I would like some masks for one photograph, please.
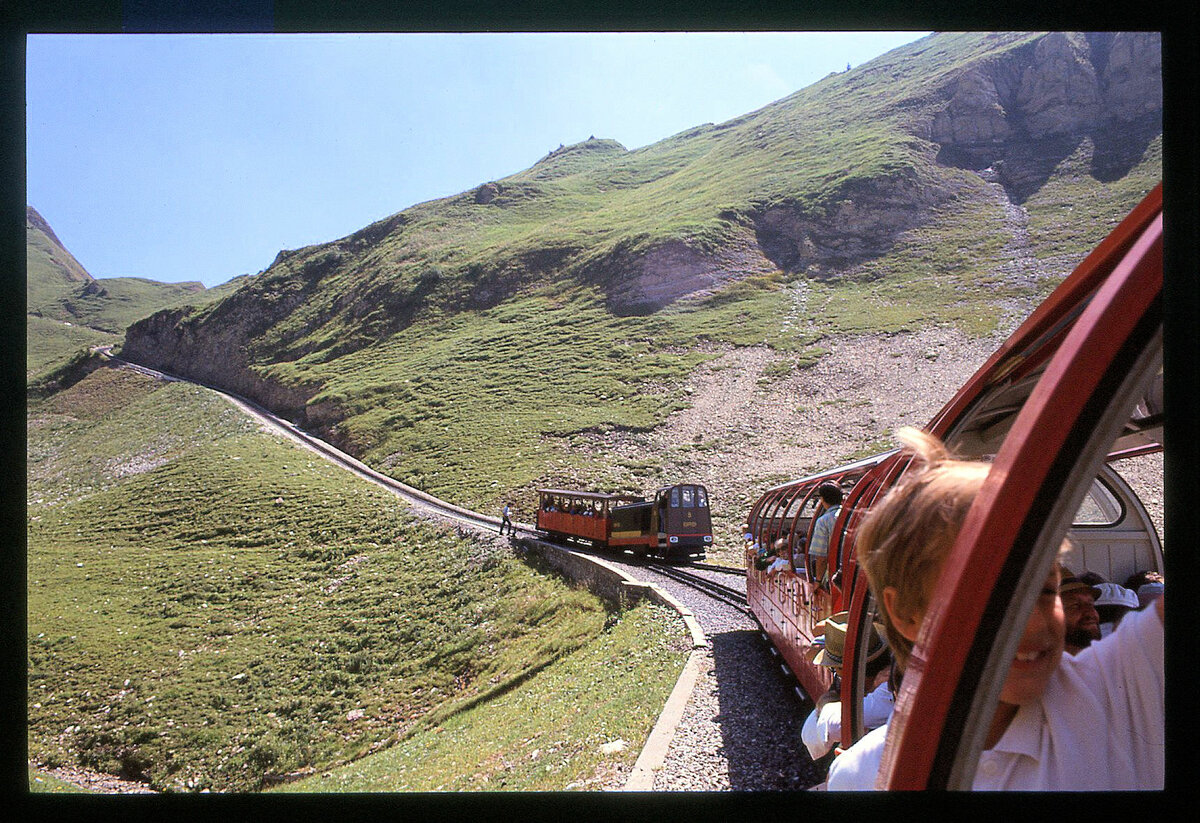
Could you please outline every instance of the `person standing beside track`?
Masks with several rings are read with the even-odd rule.
[[[1074,656],[1065,655],[1065,619],[1059,593],[1059,568],[1054,566],[1044,581],[1003,684],[971,785],[974,790],[1130,790],[1163,789],[1165,782],[1165,663],[1162,596],[1142,611],[1128,613],[1111,635],[1093,643]],[[940,574],[963,521],[990,470],[989,464],[953,459],[938,439],[916,429],[902,429],[897,437],[926,464],[902,479],[866,517],[855,540],[858,555],[882,610],[889,643],[900,669],[906,667]],[[876,789],[890,723],[864,736],[831,763],[828,784],[829,791]]]
[[[502,520],[499,531],[500,535],[504,534],[505,527],[507,526],[511,537],[514,533],[512,522],[510,518],[511,510],[510,505],[506,502],[503,508],[502,515]]]

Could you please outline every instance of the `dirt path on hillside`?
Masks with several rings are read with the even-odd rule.
[[[31,769],[37,769],[58,779],[75,785],[89,792],[111,794],[156,794],[146,784],[134,781],[124,780],[115,776],[78,767],[65,766],[56,768],[39,767],[32,762],[28,764]]]

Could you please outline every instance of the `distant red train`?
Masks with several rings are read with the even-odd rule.
[[[554,489],[538,489],[539,498],[536,525],[539,530],[556,539],[633,553],[642,557],[652,556],[660,558],[702,560],[713,540],[708,495],[704,485],[684,483],[658,489],[652,501],[637,496]]]
[[[1118,582],[1137,571],[1163,569],[1163,546],[1143,503],[1110,463],[1163,449],[1162,356],[1162,189],[1160,183],[1028,318],[925,427],[963,457],[992,459],[992,470],[965,522],[932,599],[942,606],[915,649],[909,670],[936,672],[938,676],[905,678],[889,731],[888,788],[969,789],[984,737],[1035,592],[1021,581],[1044,579],[1066,534],[1075,546],[1064,562],[1077,573],[1088,570]],[[843,748],[861,737],[867,628],[875,617],[875,605],[853,551],[855,531],[868,510],[906,473],[909,458],[893,451],[767,489],[748,513],[747,597],[760,626],[810,699],[817,699],[832,683],[834,670],[808,662],[816,622],[837,612],[849,611],[844,662],[840,669]],[[829,544],[830,581],[816,582],[807,549],[816,520],[825,508],[815,492],[824,481],[839,484],[845,495]],[[792,569],[770,576],[757,568],[758,549],[783,539]]]

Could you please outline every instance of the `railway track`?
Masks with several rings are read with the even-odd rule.
[[[789,691],[781,689],[771,656],[761,654],[758,638],[745,629],[756,625],[743,592],[695,572],[743,576],[742,570],[702,563],[690,564],[688,570],[657,563],[626,563],[616,558],[609,558],[635,572],[639,568],[652,571],[696,593],[690,607],[708,637],[729,636],[730,641],[722,644],[721,663],[707,670],[689,698],[692,714],[683,719],[662,769],[663,787],[708,790],[724,788],[767,789],[805,789],[821,779],[809,766],[798,735],[804,716]],[[217,392],[265,425],[340,466],[395,493],[417,509],[470,528],[496,534],[501,520],[457,507],[382,474],[247,399],[214,386],[202,384],[125,361],[107,354],[116,366],[131,368],[156,379],[196,383]],[[722,756],[714,758],[729,737],[759,740],[756,757],[765,758],[766,766],[742,764],[731,771]],[[760,707],[755,712],[722,714],[717,696],[720,691],[734,704]],[[529,524],[513,523],[517,534],[539,537],[545,536]],[[727,656],[750,661],[726,666]],[[588,552],[584,547],[562,546],[570,550]]]
[[[195,383],[220,394],[273,429],[316,452],[326,459],[363,478],[384,487],[417,508],[473,528],[495,531],[499,528],[500,518],[492,517],[459,507],[421,491],[375,470],[319,438],[304,431],[293,423],[277,416],[253,401],[218,387],[190,380],[124,360],[106,351],[106,357],[118,365],[164,381]],[[516,531],[535,536],[540,533],[514,522]]]
[[[744,569],[699,562],[693,562],[687,567],[692,568],[744,577],[746,573]]]
[[[686,571],[676,566],[653,563],[646,563],[646,568],[683,584],[736,609],[746,615],[751,614],[744,592],[736,588],[722,584],[698,574]]]
[[[490,531],[499,529],[500,518],[487,516],[449,503],[374,470],[360,461],[246,398],[215,386],[197,383],[222,395],[273,429],[311,449],[330,461],[363,478],[386,488],[415,507],[472,528]],[[658,563],[646,563],[644,567],[702,593],[749,616],[750,611],[743,591],[676,566]],[[106,356],[116,364],[162,380],[181,382],[196,382],[130,362],[106,352]],[[744,577],[742,570],[710,564],[695,563],[689,568]],[[514,523],[516,532],[542,538],[542,533],[526,525]]]

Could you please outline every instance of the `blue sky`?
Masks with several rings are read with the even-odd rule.
[[[167,282],[198,280],[211,287],[238,275],[262,271],[280,250],[331,241],[419,202],[448,196],[528,168],[552,149],[594,137],[611,138],[634,150],[705,122],[720,123],[764,106],[837,71],[859,64],[928,32],[808,33],[137,35],[29,35],[27,42],[27,197],[77,259],[96,277],[139,276]]]

